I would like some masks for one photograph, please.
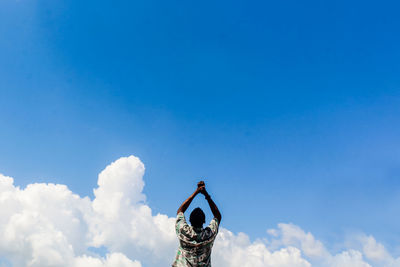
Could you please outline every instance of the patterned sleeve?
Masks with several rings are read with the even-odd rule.
[[[180,234],[182,229],[188,226],[188,224],[187,223],[183,212],[179,212],[177,215],[175,227],[176,229],[176,234],[178,235]]]
[[[210,223],[208,227],[212,230],[213,234],[216,235],[218,233],[219,223],[217,219],[218,218],[213,218]]]

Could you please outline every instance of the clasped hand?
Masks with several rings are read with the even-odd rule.
[[[199,183],[198,181],[196,192],[197,194],[200,193],[204,195],[208,194],[207,193],[205,186],[205,185],[204,181],[200,181]]]

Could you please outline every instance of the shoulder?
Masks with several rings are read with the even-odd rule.
[[[208,227],[209,227],[214,234],[217,234],[218,233],[219,223],[218,219],[217,218],[213,218],[210,223]]]
[[[176,219],[176,223],[177,225],[182,224],[186,224],[186,220],[183,212],[179,212],[177,215]]]
[[[187,229],[189,226],[187,223],[183,212],[180,212],[177,214],[175,226],[177,234],[178,234],[183,231],[187,231]]]
[[[179,212],[178,214],[177,212],[177,218],[176,216],[177,221],[179,219],[185,219],[184,213],[183,212]]]

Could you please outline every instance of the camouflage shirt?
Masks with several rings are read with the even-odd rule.
[[[210,223],[209,226],[203,229],[201,228],[194,228],[186,223],[184,214],[181,212],[177,214],[176,223],[176,231],[179,241],[179,246],[175,260],[171,267],[211,267],[211,252],[214,241],[216,236],[218,232],[218,221],[215,217]]]

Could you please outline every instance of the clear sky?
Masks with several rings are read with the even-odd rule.
[[[400,206],[400,30],[399,2],[393,1],[157,1],[1,0],[0,9],[0,173],[14,177],[16,185],[23,187],[30,183],[47,182],[64,184],[79,195],[92,197],[98,173],[111,162],[123,156],[136,155],[146,166],[144,191],[153,210],[172,217],[183,200],[190,194],[200,177],[205,180],[223,215],[223,225],[235,232],[245,232],[255,239],[280,222],[294,223],[332,245],[350,231],[371,234],[393,251],[400,252]]]

